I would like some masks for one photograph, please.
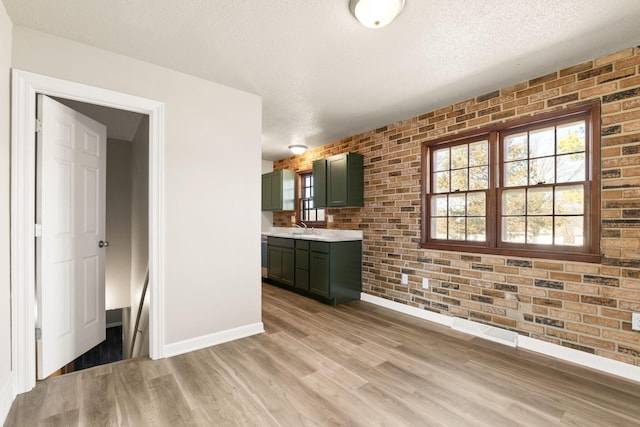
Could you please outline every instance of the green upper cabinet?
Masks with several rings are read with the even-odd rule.
[[[279,170],[268,173],[262,175],[262,211],[280,211],[295,210],[295,187],[296,175],[295,171],[289,170]]]
[[[360,207],[364,206],[364,185],[363,156],[357,153],[344,153],[313,162],[314,192],[314,200],[316,207]]]

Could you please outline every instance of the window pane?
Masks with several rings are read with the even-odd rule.
[[[472,217],[467,219],[467,240],[474,241],[486,241],[486,218],[478,218]]]
[[[466,168],[468,165],[468,147],[465,143],[465,145],[456,146],[451,148],[451,169]]]
[[[553,192],[551,188],[530,188],[527,193],[527,215],[549,215],[553,213]]]
[[[469,190],[474,190],[487,189],[489,185],[488,166],[483,166],[479,167],[474,167],[469,169]]]
[[[465,216],[465,194],[456,194],[449,196],[449,216]]]
[[[447,216],[448,207],[447,206],[447,196],[445,195],[443,196],[433,196],[431,199],[431,215],[434,216],[441,216],[439,217]]]
[[[527,141],[527,136],[526,132],[521,134],[512,135],[504,139],[504,155],[505,161],[510,161],[515,160],[524,159],[528,157]]]
[[[483,166],[488,165],[488,141],[480,141],[475,143],[469,144],[469,166]]]
[[[308,187],[304,189],[304,198],[310,198],[312,197],[311,192],[311,188],[308,188]]]
[[[555,190],[555,214],[560,215],[564,214],[567,215],[582,215],[584,212],[584,189],[582,185],[578,186],[558,187]]]
[[[467,191],[468,187],[467,177],[468,169],[460,169],[451,171],[451,191]]]
[[[447,218],[431,218],[431,237],[438,239],[447,239]]]
[[[529,134],[529,157],[532,158],[542,157],[554,155],[555,143],[555,128],[551,127],[546,129],[537,130]]]
[[[535,217],[528,217],[527,224],[527,242],[537,244],[552,244],[553,217],[549,216],[537,216]]]
[[[555,183],[555,178],[554,174],[555,170],[554,157],[546,157],[544,158],[534,159],[530,160],[529,180],[529,184],[532,185],[548,183]]]
[[[507,163],[506,162],[504,166],[505,170],[505,185],[509,187],[516,186],[522,186],[527,185],[528,179],[528,163],[525,159],[525,161],[519,161]]]
[[[519,243],[525,243],[525,219],[522,217],[503,217],[502,222],[502,241],[506,242]]]
[[[454,240],[466,240],[466,229],[465,231],[466,226],[465,222],[466,222],[464,217],[460,218],[449,218],[448,224],[449,226],[449,239]]]
[[[438,172],[434,174],[434,192],[437,193],[449,192],[449,172]]]
[[[325,220],[325,210],[323,209],[318,209],[316,210],[317,216],[317,221],[324,222]]]
[[[484,192],[478,192],[474,193],[467,193],[467,216],[480,216],[484,217],[486,214],[486,204],[485,199],[486,197]]]
[[[309,215],[307,219],[310,221],[316,221],[316,216],[317,218],[316,211],[314,210],[310,210],[309,213]]]
[[[564,182],[586,181],[586,168],[585,153],[575,153],[573,154],[557,156],[557,182],[561,183]]]
[[[574,152],[584,152],[586,147],[585,128],[585,121],[581,121],[560,126],[557,127],[557,152],[560,154]]]
[[[560,245],[581,246],[584,242],[584,216],[575,216],[573,217],[556,217],[555,232],[555,238],[554,243]]]
[[[434,151],[434,171],[444,171],[450,169],[450,163],[449,161],[450,157],[449,148],[444,148],[446,149],[442,149]]]
[[[525,206],[525,195],[526,193],[524,189],[520,190],[510,190],[502,192],[502,211],[503,215],[524,215],[526,211]]]

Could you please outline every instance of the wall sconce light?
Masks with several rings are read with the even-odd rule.
[[[304,145],[298,145],[292,145],[288,146],[288,147],[292,153],[297,155],[300,154],[304,153],[307,149],[308,147]]]
[[[350,0],[349,5],[352,14],[365,26],[369,28],[380,28],[386,26],[398,16],[403,9],[405,4],[405,0]]]

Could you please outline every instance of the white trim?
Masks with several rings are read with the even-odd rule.
[[[573,349],[533,338],[517,335],[517,343],[513,346],[539,353],[551,357],[587,367],[631,380],[640,382],[640,367]],[[392,310],[454,328],[454,317],[431,312],[361,292],[361,300]],[[481,333],[472,335],[487,339],[491,339]],[[500,340],[492,340],[492,341],[510,345]],[[477,322],[467,321],[479,325],[485,326]]]
[[[407,305],[371,295],[365,293],[361,293],[361,300],[399,312],[426,320],[446,326],[451,327],[453,324],[453,317],[447,316],[413,307]]]
[[[156,359],[164,357],[164,264],[164,141],[165,135],[164,104],[157,101],[59,79],[14,69],[12,74],[11,199],[11,241],[12,369],[15,391],[20,394],[35,387],[35,320],[33,315],[35,306],[34,284],[35,280],[34,238],[33,221],[35,209],[35,101],[37,93],[65,98],[149,115],[150,128],[149,143],[149,258],[150,280],[150,357]]]
[[[9,376],[6,382],[0,391],[0,424],[4,425],[6,419],[16,395],[15,391],[13,387],[14,381],[12,377],[12,372]]]
[[[635,381],[640,382],[640,367],[631,365],[626,363],[562,346],[544,341],[524,336],[518,336],[518,347],[569,362],[601,371]]]
[[[165,345],[165,356],[170,357],[189,352],[243,338],[262,333],[264,333],[264,326],[261,321],[256,323],[247,325],[210,334],[185,340],[170,344]]]

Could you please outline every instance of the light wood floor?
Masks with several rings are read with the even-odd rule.
[[[94,368],[39,383],[35,389],[16,398],[5,426],[83,426],[106,425],[147,426],[312,426],[316,425],[401,426],[517,426],[575,425],[580,426],[640,426],[640,384],[462,334],[440,326],[389,311],[360,301],[336,307],[327,306],[268,285],[263,285],[263,319],[267,333],[160,361],[140,359]]]

